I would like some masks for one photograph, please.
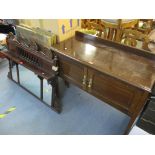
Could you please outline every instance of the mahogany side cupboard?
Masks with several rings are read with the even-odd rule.
[[[72,83],[94,96],[100,99],[121,111],[126,114],[131,118],[126,130],[124,134],[128,134],[133,124],[138,116],[139,116],[150,97],[154,95],[155,68],[155,55],[146,51],[138,49],[103,39],[77,31],[75,36],[69,39],[55,45],[50,48],[51,52],[57,57],[58,61],[57,65],[59,69],[58,70],[58,76],[64,79],[65,83]],[[2,52],[9,59],[13,60],[6,52]],[[58,100],[57,103],[51,105],[57,105],[52,108],[60,107]],[[47,73],[52,77],[50,68],[48,68]],[[54,97],[56,96],[58,98],[59,95],[57,95],[58,91],[56,91]],[[53,61],[52,59],[48,61],[50,66],[50,61]],[[17,65],[20,61],[16,61]],[[55,89],[58,86],[54,85]],[[29,69],[32,67],[30,65]],[[17,58],[20,60],[20,57]]]

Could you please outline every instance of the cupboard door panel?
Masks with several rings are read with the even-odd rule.
[[[98,98],[118,108],[124,112],[131,113],[135,111],[137,107],[143,94],[143,91],[135,87],[132,87],[132,86],[118,80],[110,77],[97,71],[90,69],[88,71],[88,92],[89,92]],[[90,78],[91,80],[92,78],[92,84],[90,88],[89,86]]]
[[[87,72],[87,68],[84,67],[84,66],[72,61],[73,60],[67,59],[65,59],[59,58],[60,71],[60,75],[65,79],[70,82],[70,81],[77,85],[81,88],[85,89],[86,87]]]

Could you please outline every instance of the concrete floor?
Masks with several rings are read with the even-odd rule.
[[[42,103],[37,99],[24,90],[14,83],[7,78],[8,66],[8,61],[4,61],[0,63],[0,114],[4,113],[11,107],[16,107],[15,110],[7,114],[4,118],[0,119],[0,134],[38,134],[49,134],[56,135],[54,134],[69,135],[73,134],[78,135],[84,134],[89,135],[122,135],[127,125],[129,120],[128,116],[92,96],[76,87],[70,84],[70,88],[65,88],[61,80],[61,93],[62,113],[58,114]],[[25,86],[33,91],[37,95],[39,95],[39,81],[33,73],[21,67],[20,68],[21,83]],[[50,102],[50,95],[52,90],[45,82],[44,87],[44,97],[46,102]],[[15,73],[13,78],[16,78]]]

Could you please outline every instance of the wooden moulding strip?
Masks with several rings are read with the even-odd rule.
[[[139,56],[142,56],[149,59],[154,60],[155,60],[155,54],[152,53],[146,50],[140,49],[133,47],[129,46],[116,42],[109,40],[104,39],[99,37],[88,34],[83,33],[79,31],[76,31],[75,35],[76,39],[92,43],[96,43],[105,44],[105,45],[113,47],[124,51],[125,52],[127,52],[135,54]]]

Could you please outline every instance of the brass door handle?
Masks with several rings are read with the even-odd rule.
[[[82,82],[83,85],[86,85],[86,81],[87,83],[86,79],[86,75],[84,75]]]
[[[92,78],[90,78],[88,82],[88,88],[92,88]]]

